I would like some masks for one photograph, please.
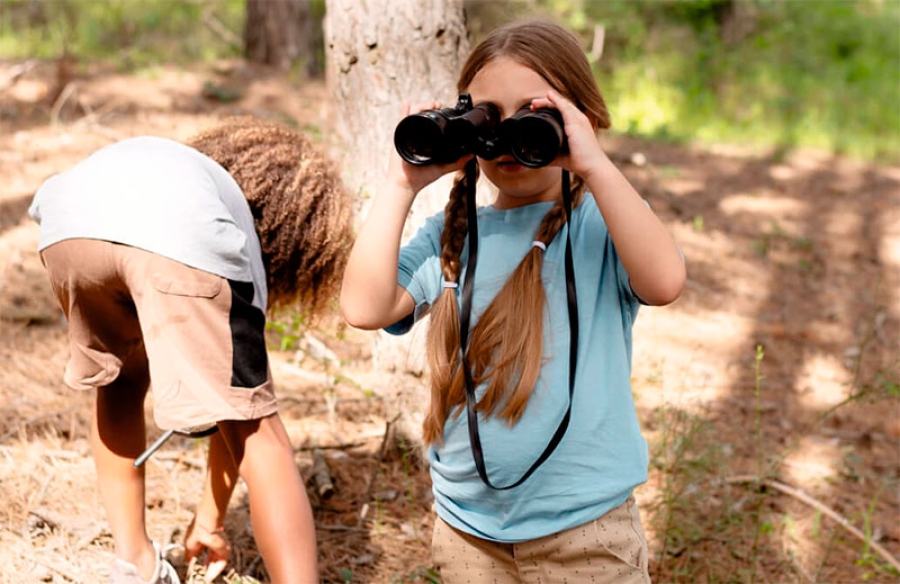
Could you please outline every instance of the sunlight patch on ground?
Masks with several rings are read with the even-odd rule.
[[[784,461],[782,471],[784,482],[793,485],[804,485],[804,490],[815,492],[815,486],[835,478],[839,471],[836,466],[843,458],[838,439],[813,436],[802,437],[796,448]]]
[[[847,390],[851,383],[851,376],[841,362],[833,355],[818,354],[810,357],[800,366],[797,376],[796,387],[799,393],[799,399],[804,406],[814,410],[824,410],[839,404],[846,398]]]
[[[46,83],[39,81],[26,79],[22,79],[6,90],[9,96],[18,101],[28,103],[37,103],[46,97],[48,88]]]
[[[675,195],[681,196],[696,193],[702,192],[706,186],[704,181],[700,179],[682,178],[670,178],[665,181],[665,187],[667,191]]]
[[[723,213],[727,215],[737,215],[741,213],[752,213],[768,215],[803,215],[809,212],[809,204],[794,198],[786,197],[779,197],[769,192],[762,192],[758,194],[739,194],[723,198],[719,205]]]
[[[727,397],[733,393],[735,372],[728,370],[734,354],[742,350],[755,325],[754,320],[723,311],[708,311],[696,316],[675,310],[645,308],[637,320],[634,329],[632,378],[642,407],[653,408],[671,404],[673,399],[680,408],[694,409],[704,407]],[[655,329],[674,332],[668,336],[649,333]]]

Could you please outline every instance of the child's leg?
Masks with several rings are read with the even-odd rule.
[[[250,501],[250,512],[255,538],[272,581],[281,584],[310,584],[318,582],[315,530],[311,508],[302,479],[296,465],[289,439],[279,416],[274,414],[261,419],[249,421],[225,421],[219,423],[219,428],[233,455],[241,476],[247,485]]]
[[[115,255],[116,249],[126,247],[92,239],[70,239],[50,246],[41,252],[53,290],[67,318],[70,355],[64,378],[66,383],[74,388],[95,391],[95,404],[91,427],[91,442],[101,500],[106,511],[118,558],[136,566],[140,575],[146,579],[152,576],[156,563],[156,553],[146,533],[144,519],[144,470],[134,468],[133,462],[145,447],[144,401],[149,385],[148,362],[131,293],[120,278]]]
[[[157,556],[145,528],[145,499],[144,468],[134,468],[134,461],[145,447],[145,431],[144,400],[148,387],[146,380],[146,358],[143,350],[136,350],[124,365],[120,376],[112,384],[96,389],[95,408],[92,422],[91,441],[100,494],[114,541],[117,557],[136,566],[142,578],[149,580],[154,572]]]

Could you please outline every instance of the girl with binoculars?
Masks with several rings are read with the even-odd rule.
[[[603,151],[596,133],[610,126],[610,118],[588,62],[575,36],[553,23],[533,21],[508,25],[492,32],[471,52],[457,83],[463,96],[456,108],[441,110],[435,102],[412,111],[408,104],[394,141],[397,151],[350,254],[341,292],[341,311],[350,325],[402,334],[427,313],[431,316],[428,334],[431,403],[423,424],[437,513],[431,552],[445,584],[471,581],[508,583],[565,582],[649,583],[647,545],[632,491],[647,479],[648,450],[639,425],[630,385],[632,327],[640,305],[665,305],[678,299],[686,279],[684,260],[668,230]],[[458,173],[445,210],[429,219],[406,245],[400,246],[404,223],[418,191],[449,171]],[[496,187],[496,198],[491,206],[475,208],[473,192],[478,171]]]

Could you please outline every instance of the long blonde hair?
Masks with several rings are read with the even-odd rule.
[[[541,278],[543,251],[532,247],[481,316],[470,334],[468,359],[475,385],[487,384],[487,389],[476,407],[486,417],[496,414],[513,425],[520,418],[536,385],[543,361],[543,317],[545,294]],[[609,114],[586,57],[575,36],[558,25],[543,21],[529,21],[504,26],[491,32],[470,54],[458,80],[458,90],[464,93],[476,74],[487,64],[500,56],[510,58],[540,74],[558,92],[570,100],[587,115],[596,130],[610,127]],[[459,314],[455,289],[446,288],[433,305],[427,340],[427,351],[431,377],[431,403],[423,424],[424,438],[428,444],[441,441],[445,422],[450,415],[459,415],[465,402],[465,384],[460,362]],[[460,258],[468,229],[466,193],[469,186],[467,177],[462,172],[456,179],[446,206],[440,258],[443,279],[458,283],[462,270]],[[567,221],[561,197],[546,214],[536,232],[534,239],[548,246]],[[584,181],[575,175],[572,180],[573,206],[579,203],[584,191]]]

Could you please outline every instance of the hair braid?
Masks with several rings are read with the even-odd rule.
[[[446,418],[454,408],[465,402],[464,382],[460,374],[459,360],[460,342],[459,316],[456,288],[445,288],[432,307],[426,342],[431,384],[431,403],[423,423],[423,430],[426,443],[440,442]],[[461,257],[468,229],[467,219],[468,203],[467,198],[468,182],[465,172],[461,172],[455,181],[445,208],[444,225],[441,235],[441,251],[440,258],[442,275],[445,281],[458,283],[462,272]]]
[[[543,320],[546,295],[541,278],[544,252],[532,246],[472,329],[469,353],[473,379],[476,385],[487,384],[487,388],[476,407],[488,417],[498,411],[500,417],[513,425],[523,413],[538,379],[543,361]],[[429,353],[432,376],[432,396],[431,407],[424,424],[426,444],[440,440],[445,422],[457,407],[465,404],[465,389],[462,369],[458,366],[459,338],[456,294],[451,289],[444,291],[434,306],[429,334]],[[459,179],[455,185],[445,211],[445,225],[441,240],[442,246],[441,263],[445,279],[456,281],[460,272],[459,258],[466,229],[465,180]],[[536,230],[535,239],[549,245],[567,221],[563,202],[560,198],[548,211]],[[583,197],[584,181],[575,175],[572,181],[572,205],[577,206]]]

